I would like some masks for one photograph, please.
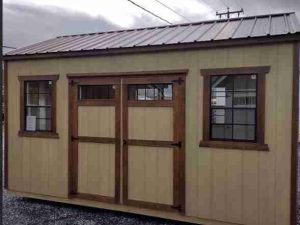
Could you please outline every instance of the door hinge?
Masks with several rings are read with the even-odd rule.
[[[172,83],[176,83],[180,85],[184,82],[184,78],[183,80],[180,76],[177,80],[172,80]]]
[[[170,145],[176,147],[181,148],[182,146],[182,142],[180,141],[176,143],[173,143]]]

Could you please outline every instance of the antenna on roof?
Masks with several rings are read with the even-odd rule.
[[[222,16],[225,16],[229,19],[232,14],[237,14],[238,17],[240,17],[240,14],[244,13],[244,11],[242,7],[240,10],[232,11],[230,11],[230,9],[231,8],[227,7],[227,12],[223,12],[219,13],[217,10],[216,15],[217,17],[218,15],[221,20]]]

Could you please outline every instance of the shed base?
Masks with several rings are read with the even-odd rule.
[[[62,203],[76,205],[96,208],[117,211],[135,214],[148,216],[177,221],[205,225],[238,225],[231,223],[227,223],[220,221],[211,220],[203,219],[181,215],[181,213],[160,211],[135,207],[115,204],[98,202],[96,201],[86,200],[75,198],[68,199],[68,198],[55,197],[51,196],[41,195],[14,191],[8,190],[8,194],[14,195],[19,197],[23,197],[42,200]]]

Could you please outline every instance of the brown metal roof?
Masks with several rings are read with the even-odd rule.
[[[200,43],[213,42],[225,40],[236,40],[263,37],[269,37],[300,33],[300,24],[296,17],[295,13],[282,13],[280,14],[273,14],[247,17],[217,20],[204,21],[195,23],[188,23],[175,25],[135,29],[84,34],[58,37],[19,49],[11,51],[6,54],[7,58],[10,56],[24,56],[57,53],[95,51],[142,47],[157,46],[171,46],[192,43]]]

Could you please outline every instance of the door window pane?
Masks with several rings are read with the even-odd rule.
[[[79,88],[79,100],[96,99],[113,99],[115,96],[115,86],[113,85],[80,85]]]
[[[129,85],[128,86],[128,99],[131,100],[137,100],[135,101],[144,100],[148,101],[159,100],[172,100],[173,96],[173,85],[171,84],[131,84]]]

